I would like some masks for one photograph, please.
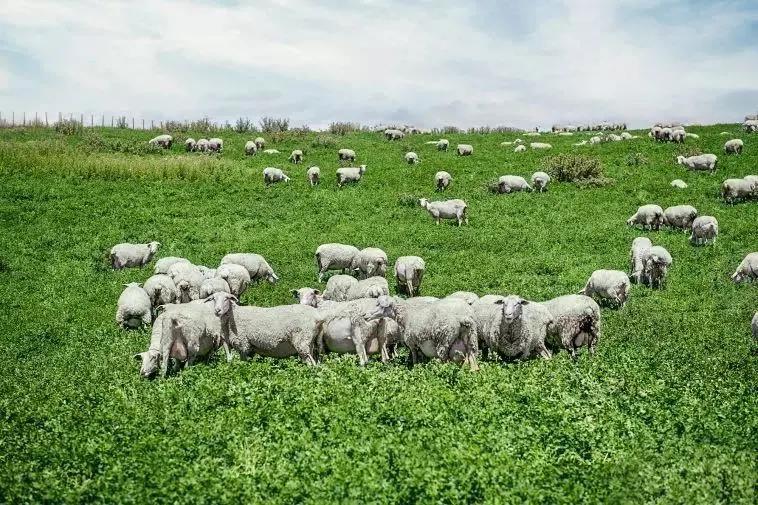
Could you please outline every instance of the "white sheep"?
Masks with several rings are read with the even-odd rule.
[[[468,144],[458,144],[456,149],[457,155],[462,156],[469,156],[473,154],[473,146]]]
[[[175,303],[178,294],[178,290],[173,280],[168,275],[162,274],[157,274],[148,278],[145,282],[143,286],[144,291],[148,294],[153,310],[160,305]]]
[[[744,146],[743,140],[739,139],[733,139],[728,141],[724,145],[724,152],[727,154],[741,154]]]
[[[476,324],[476,331],[483,356],[486,359],[490,349],[502,359],[528,359],[538,355],[546,359],[551,357],[550,351],[546,348],[545,343],[547,328],[553,319],[549,311],[539,303],[531,302],[515,295],[511,295],[502,299],[498,299],[492,303],[475,303],[472,307]]]
[[[263,256],[253,253],[231,253],[224,256],[221,261],[220,265],[229,264],[237,264],[245,267],[248,271],[252,284],[264,280],[272,284],[278,282],[279,278],[275,273],[272,268]]]
[[[204,279],[199,289],[199,299],[203,300],[217,292],[230,292],[230,288],[228,283],[223,279],[219,277],[210,278]]]
[[[652,247],[652,243],[648,237],[638,237],[633,240],[630,252],[630,276],[633,281],[637,283],[643,283],[644,263]]]
[[[123,243],[113,246],[110,251],[110,257],[112,268],[119,269],[134,267],[142,267],[151,261],[153,257],[160,247],[160,243],[155,241],[145,244],[139,244]]]
[[[229,289],[226,291],[239,298],[242,296],[249,286],[251,282],[251,278],[247,269],[241,265],[233,263],[227,263],[219,266],[216,273],[217,277],[222,279],[227,282]]]
[[[407,294],[412,297],[419,292],[420,287],[425,271],[425,262],[420,256],[402,256],[396,259],[394,268],[396,280],[399,287]]]
[[[315,252],[315,259],[319,282],[321,282],[325,273],[330,270],[340,270],[344,273],[351,269],[354,258],[359,254],[359,249],[351,245],[336,243],[328,243],[319,245]]]
[[[204,138],[200,138],[202,139],[197,140],[194,150],[198,152],[208,152],[209,148],[209,140]]]
[[[186,152],[190,152],[195,151],[197,142],[192,138],[189,138],[185,140],[185,148]]]
[[[264,178],[264,182],[266,186],[276,183],[281,182],[289,182],[290,178],[280,169],[273,167],[266,167],[262,173]]]
[[[751,180],[730,178],[724,181],[721,187],[721,195],[725,202],[732,204],[736,201],[748,199],[752,197],[755,191],[755,185]]]
[[[158,259],[155,264],[154,271],[155,274],[167,274],[169,269],[173,264],[181,262],[191,263],[187,258],[169,256]]]
[[[531,181],[533,186],[536,191],[540,192],[547,191],[549,183],[551,179],[547,173],[540,171],[534,173],[531,177]]]
[[[265,147],[266,142],[264,138],[262,137],[256,137],[254,140],[255,145],[257,150],[263,150]]]
[[[514,149],[514,153],[517,153],[526,152],[527,149],[525,145],[519,145],[515,148]]]
[[[505,300],[506,296],[493,294],[484,295],[475,302],[475,304],[493,304],[498,303]]]
[[[389,287],[388,283],[384,277],[374,276],[359,280],[355,283],[350,285],[345,296],[346,301],[355,300],[363,298],[377,298],[384,295],[389,295]]]
[[[717,168],[718,159],[716,155],[712,154],[701,154],[703,155],[691,156],[686,158],[681,155],[677,157],[677,163],[685,166],[691,170],[707,170],[713,173]]]
[[[264,149],[262,152],[265,154],[269,154],[271,155],[276,154],[280,154],[280,151],[276,149]]]
[[[290,156],[288,159],[291,163],[297,164],[301,163],[303,159],[303,151],[298,149],[292,151]]]
[[[644,265],[643,273],[641,277],[645,284],[652,288],[660,288],[664,286],[667,276],[668,268],[673,262],[672,258],[669,252],[661,246],[652,246],[649,250],[643,261]]]
[[[594,136],[589,139],[589,143],[592,145],[598,144],[602,143],[602,138],[599,136]]]
[[[753,189],[753,195],[754,197],[758,197],[758,175],[748,175],[742,178],[752,185]]]
[[[701,137],[698,135],[693,133],[687,132],[686,133],[685,137],[688,138],[698,139]]]
[[[678,130],[673,130],[670,135],[670,139],[672,142],[679,143],[684,143],[686,136],[686,132],[682,129],[676,129]]]
[[[470,305],[474,304],[479,300],[479,296],[473,292],[463,291],[457,291],[449,295],[445,298],[455,298],[463,300]]]
[[[574,146],[583,146],[587,144],[589,142],[586,140],[582,140],[582,141],[572,144]]]
[[[216,277],[216,269],[212,268],[202,265],[196,265],[196,266],[203,276],[204,279],[208,279]]]
[[[680,189],[686,189],[688,186],[683,180],[679,179],[674,179],[676,180],[671,181],[670,185],[673,187]]]
[[[341,187],[346,183],[359,182],[366,170],[366,165],[360,165],[360,167],[342,167],[338,169],[336,173],[338,186]]]
[[[610,301],[621,307],[625,305],[627,301],[631,287],[630,280],[626,273],[618,270],[612,270],[600,269],[593,272],[584,287],[578,294]]]
[[[456,219],[459,227],[463,223],[468,224],[467,209],[467,204],[462,199],[454,199],[442,201],[429,201],[425,198],[421,198],[419,201],[421,207],[427,210],[431,216],[435,219],[437,225],[439,225],[441,219]]]
[[[523,177],[512,175],[503,175],[498,180],[498,193],[508,193],[524,191],[533,191],[533,189]]]
[[[541,150],[547,149],[551,149],[552,145],[548,143],[532,142],[534,143],[530,143],[530,148],[533,149],[543,149]]]
[[[194,265],[190,263],[181,262],[177,262],[170,267],[167,274],[175,283],[177,290],[177,303],[187,303],[192,300],[198,300],[200,287],[205,279],[201,271]]]
[[[444,171],[438,171],[435,175],[435,185],[437,191],[441,191],[446,190],[452,180],[452,176],[448,172]]]
[[[622,132],[620,135],[620,137],[624,140],[630,140],[634,138],[629,132]]]
[[[677,205],[666,208],[663,213],[663,224],[671,228],[678,228],[686,231],[691,229],[692,223],[698,215],[698,212],[696,208],[690,205]]]
[[[397,129],[388,129],[383,132],[388,141],[389,140],[398,140],[402,139],[405,135],[403,132]]]
[[[711,216],[699,216],[692,222],[691,235],[689,239],[692,244],[697,245],[707,244],[710,240],[712,244],[715,244],[718,233],[718,223],[715,217]]]
[[[219,153],[223,152],[223,140],[219,138],[212,138],[208,140],[208,151],[211,152],[215,152]]]
[[[732,278],[733,282],[738,283],[748,280],[749,281],[754,281],[758,280],[758,252],[748,253],[738,266],[731,278]]]
[[[359,279],[365,279],[374,276],[385,277],[388,260],[386,253],[381,249],[373,247],[367,247],[359,251],[354,256],[350,268],[352,271],[358,274]]]
[[[356,158],[356,154],[354,150],[350,149],[342,148],[344,149],[339,149],[338,154],[338,160],[341,161],[349,161],[353,162]]]
[[[627,220],[627,225],[632,226],[641,225],[643,230],[647,228],[658,230],[663,223],[663,210],[660,206],[653,204],[648,204],[639,207],[636,213]]]
[[[307,170],[306,174],[309,182],[312,187],[320,184],[320,168],[317,166],[312,166]]]
[[[258,148],[256,145],[255,141],[247,141],[244,148],[246,156],[247,155],[255,155],[257,152]]]
[[[356,278],[350,275],[338,274],[329,277],[326,284],[323,294],[323,299],[334,301],[348,301],[348,295],[359,282]],[[376,279],[383,279],[380,277],[372,277],[371,280]]]
[[[117,301],[116,320],[116,324],[126,329],[131,329],[138,328],[142,325],[149,325],[152,320],[152,307],[150,299],[147,292],[137,283],[132,283],[124,284],[125,288],[122,292]]]
[[[438,151],[447,151],[449,146],[449,141],[446,139],[441,139],[435,143]]]
[[[601,322],[600,307],[592,298],[582,295],[564,295],[541,303],[551,315],[553,319],[547,328],[547,342],[554,349],[565,348],[573,358],[577,358],[577,350],[586,344],[589,354],[593,355],[601,332]]]
[[[164,149],[170,149],[172,145],[173,141],[173,137],[167,134],[163,134],[153,138],[153,139],[149,140],[149,143],[151,146],[160,147]]]
[[[420,163],[417,153],[413,152],[407,152],[404,158],[407,164],[415,164]]]

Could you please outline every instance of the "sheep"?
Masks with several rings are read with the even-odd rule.
[[[280,169],[273,167],[266,167],[262,172],[264,179],[264,185],[269,186],[272,184],[280,182],[289,182],[290,178]]]
[[[355,283],[349,286],[345,296],[345,301],[355,300],[362,298],[376,298],[380,296],[389,294],[389,287],[388,283],[384,277],[374,276],[359,280]]]
[[[672,258],[669,252],[661,246],[652,246],[649,250],[643,260],[644,266],[641,278],[645,284],[652,288],[662,288],[665,284],[667,276],[668,268],[673,262]]]
[[[412,297],[419,292],[420,287],[425,271],[425,262],[421,257],[415,256],[402,256],[396,259],[394,268],[397,285],[409,296]]]
[[[476,333],[482,349],[482,355],[485,360],[491,350],[502,359],[528,359],[538,355],[546,359],[551,358],[551,354],[545,345],[545,341],[548,325],[553,321],[553,317],[547,309],[539,303],[531,302],[515,295],[511,295],[491,303],[475,303],[472,307],[476,324]]]
[[[478,299],[475,303],[477,304],[481,303],[482,304],[492,304],[497,303],[500,301],[505,300],[506,297],[502,295],[491,294],[487,294]]]
[[[647,227],[652,230],[653,229],[658,230],[663,223],[663,211],[660,206],[652,204],[647,204],[639,207],[636,213],[627,220],[627,225],[630,226],[642,225],[643,230]]]
[[[208,297],[217,292],[230,292],[230,288],[228,283],[223,278],[217,277],[213,277],[215,278],[204,279],[199,289],[199,299],[204,299]]]
[[[643,277],[644,269],[644,262],[652,246],[652,242],[646,237],[638,237],[633,240],[630,252],[630,274],[631,280],[639,284],[644,281]]]
[[[320,337],[323,325],[317,309],[303,305],[289,305],[265,308],[251,306],[239,307],[237,298],[228,293],[219,292],[207,298],[205,302],[212,303],[215,315],[220,320],[221,336],[226,351],[227,361],[232,360],[231,349],[235,349],[243,360],[249,359],[254,353],[271,357],[287,357],[297,355],[307,365],[312,366],[316,364],[314,357],[314,345]]]
[[[672,142],[679,143],[684,143],[686,136],[686,132],[682,129],[680,130],[673,130],[671,133],[670,138]]]
[[[187,138],[184,143],[186,152],[190,152],[195,151],[197,143],[196,142],[193,138]]]
[[[526,136],[541,136],[540,132],[527,132],[523,134]]]
[[[205,279],[199,269],[194,264],[182,262],[177,262],[170,267],[167,274],[175,283],[177,290],[177,303],[187,303],[192,300],[197,300],[199,297],[199,289]]]
[[[470,305],[474,304],[479,300],[479,296],[473,292],[463,291],[457,291],[449,295],[445,298],[452,298],[461,299]]]
[[[359,279],[365,279],[374,276],[384,277],[386,270],[388,261],[386,253],[381,249],[373,247],[368,247],[359,251],[353,257],[350,270],[358,274]]]
[[[176,257],[170,256],[158,259],[155,264],[154,270],[154,274],[167,274],[169,269],[173,264],[181,262],[188,263],[192,263],[187,259],[180,257]]]
[[[727,154],[736,154],[738,155],[742,153],[743,148],[744,144],[741,139],[734,139],[727,141],[724,145],[724,152]]]
[[[251,283],[255,283],[264,280],[272,284],[278,282],[279,278],[275,273],[272,268],[262,255],[251,253],[231,253],[224,256],[221,261],[220,265],[229,264],[237,264],[246,268],[250,276]]]
[[[153,309],[161,305],[174,303],[178,295],[178,290],[173,280],[168,275],[162,274],[157,274],[148,278],[143,285],[143,289],[148,295]]]
[[[628,275],[624,272],[617,270],[612,270],[600,269],[593,272],[582,290],[577,294],[588,296],[594,299],[596,297],[602,300],[609,300],[622,307],[626,304],[631,287]]]
[[[419,201],[421,207],[427,210],[431,216],[435,219],[437,225],[439,225],[441,219],[456,219],[459,227],[463,223],[468,224],[467,209],[467,204],[462,199],[455,199],[440,201],[429,201],[425,198],[421,198]]]
[[[315,252],[315,260],[317,268],[318,277],[318,281],[321,282],[325,273],[330,270],[341,270],[344,274],[352,267],[353,261],[359,252],[358,248],[351,245],[336,243],[328,243],[319,245]]]
[[[444,191],[450,184],[452,180],[452,176],[448,172],[444,171],[440,171],[435,174],[435,181],[436,191]]]
[[[624,139],[620,136],[615,134],[610,134],[606,136],[609,141],[617,142],[621,141]]]
[[[738,266],[731,278],[734,283],[739,283],[745,281],[745,280],[752,281],[758,280],[758,252],[748,253]]]
[[[320,168],[317,166],[311,166],[306,173],[309,182],[312,187],[320,184]]]
[[[216,276],[216,269],[210,268],[206,266],[202,265],[196,265],[197,269],[199,270],[202,275],[204,279],[208,279],[215,278]]]
[[[323,293],[323,297],[325,300],[338,301],[348,301],[348,295],[354,287],[359,281],[351,275],[338,274],[330,276],[327,282]],[[372,277],[371,280],[376,279],[382,279],[379,277]]]
[[[139,244],[123,243],[113,246],[110,251],[110,260],[113,269],[119,270],[125,268],[138,267],[142,267],[151,261],[153,257],[160,247],[161,243],[153,241],[146,244]]]
[[[262,152],[265,154],[280,154],[280,151],[276,149],[264,149]]]
[[[337,170],[337,179],[338,187],[342,187],[344,184],[348,183],[357,182],[361,180],[362,176],[366,170],[366,165],[360,165],[360,167],[342,167]]]
[[[498,181],[498,193],[507,193],[523,191],[533,191],[533,189],[526,181],[523,177],[511,175],[502,175]]]
[[[686,189],[688,186],[683,180],[679,179],[674,179],[676,180],[671,181],[670,185],[673,187],[680,189]]]
[[[748,119],[750,120],[745,120],[743,124],[743,129],[747,132],[754,132],[758,131],[758,120],[754,119]]]
[[[715,217],[711,216],[699,216],[692,222],[691,235],[689,239],[693,245],[699,245],[706,244],[710,241],[715,244],[718,233],[718,223]]]
[[[303,151],[298,149],[292,151],[290,156],[288,159],[291,163],[297,164],[301,163],[303,159]]]
[[[753,189],[753,196],[758,197],[758,175],[748,175],[742,178],[752,185]]]
[[[255,142],[253,141],[247,141],[244,148],[245,152],[245,155],[254,155],[257,153],[258,147],[257,147]]]
[[[685,138],[689,138],[698,139],[701,137],[697,134],[691,133],[686,131]]]
[[[447,151],[449,146],[449,141],[446,139],[441,139],[436,143],[436,147],[438,151]]]
[[[519,145],[515,148],[514,149],[514,153],[518,153],[525,152],[527,149],[525,145]]]
[[[583,140],[577,143],[571,144],[574,146],[583,146],[587,144],[588,142],[587,140]]]
[[[216,273],[217,277],[222,279],[227,282],[229,288],[227,291],[238,298],[240,298],[247,289],[251,282],[251,278],[247,269],[242,265],[231,263],[219,265]]]
[[[208,150],[209,152],[213,152],[222,153],[223,151],[223,140],[219,138],[211,138],[208,142]]]
[[[661,127],[656,125],[651,130],[649,134],[650,137],[657,141],[661,141],[662,139],[662,129]]]
[[[350,149],[342,148],[344,149],[339,149],[338,154],[338,161],[347,161],[354,162],[356,155],[354,150]]]
[[[599,144],[602,142],[602,138],[599,136],[594,136],[589,139],[589,143],[592,145]]]
[[[531,179],[532,184],[535,190],[539,192],[547,191],[549,183],[551,179],[547,173],[539,171],[532,174]]]
[[[663,224],[671,228],[678,228],[686,231],[690,229],[693,221],[698,215],[697,209],[690,205],[678,205],[666,208],[663,214]]]
[[[208,152],[209,148],[209,143],[208,139],[202,138],[196,142],[194,150],[198,152]]]
[[[386,139],[391,141],[394,140],[398,140],[402,139],[405,135],[403,132],[397,129],[386,129],[384,132]]]
[[[665,142],[667,142],[671,140],[672,131],[671,128],[666,127],[661,129],[660,134],[660,139]]]
[[[468,144],[458,144],[456,150],[458,156],[469,156],[473,154],[473,146]]]
[[[417,153],[413,152],[407,152],[404,158],[407,164],[415,164],[420,163]]]
[[[630,140],[634,138],[629,132],[622,132],[619,136],[624,140]]]
[[[117,325],[125,329],[134,329],[138,328],[142,325],[149,325],[152,321],[152,306],[150,298],[147,292],[141,287],[139,283],[133,282],[132,283],[124,284],[125,288],[119,297],[117,303],[116,317],[115,318]]]
[[[708,170],[712,173],[716,171],[718,160],[717,156],[713,154],[701,154],[703,155],[691,156],[687,158],[681,155],[677,157],[677,163],[685,166],[691,170]]]
[[[256,137],[254,140],[255,145],[257,150],[262,150],[265,148],[266,142],[264,138],[262,137]]]
[[[172,145],[173,141],[173,137],[167,134],[163,134],[153,138],[153,139],[149,140],[149,144],[152,146],[159,147],[165,149],[170,149]]]
[[[534,142],[529,144],[531,149],[551,149],[553,145],[546,143]]]
[[[586,345],[590,355],[593,355],[601,332],[601,318],[599,305],[591,298],[587,296],[570,294],[557,297],[541,303],[552,316],[552,321],[547,328],[547,343],[556,351],[561,348],[566,349],[573,359],[577,359],[577,350]]]
[[[751,198],[755,190],[755,184],[750,180],[730,178],[724,181],[721,187],[721,195],[725,202],[732,204],[738,200],[743,200]]]

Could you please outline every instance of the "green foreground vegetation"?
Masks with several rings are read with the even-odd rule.
[[[655,143],[640,131],[638,140],[580,147],[570,145],[588,136],[545,135],[536,140],[553,143],[553,151],[518,154],[498,144],[519,134],[445,135],[450,141],[474,144],[473,157],[437,152],[425,134],[390,143],[377,133],[264,135],[280,155],[244,157],[244,142],[256,136],[224,132],[225,152],[220,156],[182,153],[181,135],[169,154],[141,149],[152,133],[106,128],[66,137],[51,130],[0,129],[0,351],[0,502],[379,503],[541,502],[546,503],[756,503],[758,443],[757,356],[750,335],[750,319],[758,307],[758,284],[733,285],[729,277],[746,253],[758,250],[758,202],[725,205],[718,196],[721,180],[758,172],[758,136],[741,133],[738,124],[690,128],[701,137],[682,146]],[[403,356],[384,366],[376,358],[363,370],[354,356],[329,356],[313,369],[295,359],[224,362],[223,355],[164,380],[141,380],[133,354],[147,349],[149,329],[125,333],[114,325],[115,304],[124,283],[148,278],[153,268],[110,271],[105,258],[114,243],[161,241],[159,256],[179,255],[212,267],[229,251],[257,252],[267,257],[282,281],[251,287],[241,302],[263,306],[294,303],[290,289],[317,285],[313,252],[323,242],[383,247],[392,262],[400,255],[422,255],[428,265],[421,294],[443,296],[456,290],[519,295],[536,301],[578,291],[595,268],[627,269],[630,242],[642,233],[669,250],[674,259],[666,289],[657,291],[634,285],[626,308],[603,308],[603,331],[596,356],[572,362],[564,351],[551,359],[512,364],[482,362],[479,374],[452,364],[429,363],[408,369]],[[567,152],[585,153],[600,160],[613,185],[591,189],[554,181],[546,194],[495,195],[486,185],[504,173],[528,177],[550,156]],[[690,204],[719,220],[720,235],[715,246],[693,247],[681,231],[642,232],[625,226],[626,219],[645,203]],[[433,175],[447,169],[455,179],[443,198],[464,198],[469,204],[470,226],[438,225],[410,197],[434,196]],[[360,184],[336,189],[336,150],[351,147],[369,168]],[[718,173],[690,173],[674,163],[677,153],[718,153]],[[268,165],[283,168],[293,181],[265,189],[260,171]],[[724,129],[746,142],[743,156],[723,155]],[[322,167],[322,186],[310,189],[304,171],[312,164]],[[285,160],[293,148],[305,149],[305,163],[294,167]],[[402,161],[407,149],[418,152],[423,163],[410,167]],[[679,177],[690,186],[678,191],[668,184]]]

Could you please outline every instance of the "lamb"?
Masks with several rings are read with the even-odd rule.
[[[213,277],[215,278],[205,279],[200,286],[199,291],[199,299],[203,300],[217,292],[225,292],[229,293],[230,289],[229,284],[223,278],[217,277]]]
[[[551,179],[547,173],[540,171],[534,173],[531,177],[531,181],[533,186],[536,191],[540,192],[547,191],[549,183]]]
[[[686,132],[682,129],[677,129],[672,131],[670,135],[670,139],[672,142],[679,143],[684,143],[686,136]]]
[[[491,303],[477,303],[472,306],[476,323],[476,332],[481,345],[483,358],[486,359],[490,349],[502,359],[517,359],[524,360],[538,355],[548,360],[552,355],[545,345],[548,325],[553,321],[553,317],[547,309],[539,303],[531,302],[515,295],[511,295]]]
[[[525,152],[527,149],[525,145],[519,145],[515,148],[514,149],[514,153],[518,153]]]
[[[337,243],[328,243],[318,246],[315,252],[315,258],[317,269],[319,282],[321,282],[325,273],[330,270],[340,270],[344,273],[352,267],[354,258],[358,255],[359,251],[355,246]]]
[[[734,273],[731,277],[734,283],[739,283],[747,280],[752,281],[758,280],[758,252],[753,252],[746,255],[745,257],[738,266]]]
[[[317,166],[312,166],[306,171],[307,177],[309,182],[312,187],[320,184],[320,168]]]
[[[163,134],[153,138],[153,139],[149,140],[149,144],[152,146],[159,147],[165,149],[170,149],[172,145],[173,141],[173,137],[167,134]]]
[[[535,149],[551,149],[553,145],[546,143],[532,142],[534,143],[530,143],[530,148]]]
[[[231,253],[224,256],[221,261],[221,265],[228,264],[236,264],[245,267],[250,275],[251,283],[255,283],[262,280],[265,280],[272,284],[278,282],[279,278],[264,257],[258,254],[250,253]]]
[[[724,152],[727,154],[741,154],[743,149],[744,144],[741,139],[734,139],[727,141],[724,145]]]
[[[270,186],[272,184],[280,182],[289,182],[290,178],[280,169],[273,167],[266,167],[263,171],[264,182],[266,186]]]
[[[409,152],[405,154],[405,159],[406,163],[411,164],[415,164],[420,163],[417,153],[413,152]]]
[[[750,199],[755,191],[755,185],[751,180],[730,178],[724,181],[721,187],[721,195],[725,202],[732,204],[736,201]]]
[[[398,140],[402,139],[405,135],[403,132],[397,129],[388,129],[384,131],[385,138],[386,137],[390,141],[394,140]]]
[[[178,294],[178,290],[173,280],[168,275],[162,274],[158,274],[150,277],[144,282],[143,289],[148,294],[153,310],[160,305],[175,303]]]
[[[280,154],[280,151],[276,149],[264,149],[263,152],[265,154]]]
[[[195,147],[195,151],[200,152],[207,152],[209,149],[209,143],[208,139],[201,138],[196,142]]]
[[[498,193],[507,193],[523,191],[533,191],[532,187],[529,185],[523,177],[511,175],[502,175],[498,181]]]
[[[239,307],[237,298],[228,293],[216,293],[204,301],[213,304],[214,313],[220,321],[221,335],[228,361],[232,360],[231,349],[235,349],[243,360],[249,359],[254,353],[271,357],[287,357],[297,355],[305,363],[311,366],[316,364],[314,357],[314,345],[318,340],[322,331],[323,322],[316,308],[303,305],[289,305],[266,308],[249,306]]]
[[[187,259],[180,257],[176,257],[170,256],[158,259],[155,264],[154,271],[155,274],[167,274],[169,269],[173,264],[181,262],[192,263]]]
[[[643,230],[647,227],[652,230],[653,229],[658,230],[663,223],[663,210],[660,206],[652,204],[647,204],[639,207],[636,213],[627,220],[627,225],[630,226],[642,225]]]
[[[453,298],[460,299],[464,300],[467,304],[471,305],[475,303],[479,300],[479,296],[473,292],[463,291],[456,291],[445,298]]]
[[[679,179],[674,179],[676,180],[671,181],[670,185],[673,187],[680,189],[686,189],[688,186],[683,180]]]
[[[213,152],[222,153],[223,149],[223,140],[219,138],[212,138],[208,140],[208,149],[206,149],[210,152]]]
[[[384,277],[373,276],[365,279],[359,280],[355,283],[350,285],[345,296],[345,301],[349,301],[364,298],[377,298],[383,295],[389,295],[389,285]]]
[[[440,171],[435,174],[435,181],[436,191],[444,191],[449,185],[452,180],[452,176],[448,172],[444,171]]]
[[[386,271],[388,259],[386,253],[381,249],[372,247],[368,247],[361,250],[353,256],[352,262],[350,268],[352,271],[358,274],[359,279],[365,279],[374,276],[384,277]]]
[[[244,294],[251,282],[251,278],[247,269],[242,265],[231,263],[221,264],[217,270],[217,277],[223,279],[228,285],[229,289],[226,291],[239,298]]]
[[[678,228],[686,231],[691,229],[692,222],[698,215],[697,209],[690,205],[678,205],[666,208],[663,214],[663,224],[671,228]]]
[[[359,281],[351,275],[338,274],[336,275],[332,275],[327,281],[323,296],[324,300],[339,301],[348,301],[348,294]],[[379,277],[372,277],[371,280],[376,279],[382,279]]]
[[[342,187],[345,183],[359,182],[366,170],[366,165],[360,165],[360,167],[342,167],[337,170],[337,182],[339,187]]]
[[[667,275],[668,268],[672,263],[672,258],[668,251],[661,246],[652,246],[643,260],[644,266],[641,278],[645,284],[652,288],[659,288],[664,287]]]
[[[155,241],[145,244],[138,244],[124,243],[118,244],[112,247],[110,253],[110,257],[112,268],[118,270],[125,268],[138,267],[142,267],[151,261],[153,257],[160,247],[160,243]]]
[[[117,302],[116,321],[117,325],[125,329],[133,329],[138,328],[142,325],[149,325],[152,321],[152,305],[148,293],[137,283],[132,283],[124,284],[125,288],[119,297]]]
[[[397,258],[395,265],[395,275],[397,284],[408,296],[412,297],[419,292],[420,287],[425,271],[425,262],[421,257],[415,256],[404,256]]]
[[[639,284],[639,283],[644,282],[643,276],[644,270],[644,262],[648,255],[652,246],[652,242],[646,237],[638,237],[633,240],[630,252],[630,272],[631,280]]]
[[[344,149],[339,149],[338,154],[338,160],[343,161],[349,161],[353,162],[355,160],[356,156],[355,151],[351,149],[347,149],[343,148]]]
[[[456,219],[459,227],[464,222],[468,225],[467,208],[467,204],[462,199],[454,199],[442,201],[436,201],[430,202],[425,198],[421,198],[419,201],[421,207],[426,209],[435,220],[438,226],[441,219]]]
[[[189,138],[185,140],[185,148],[186,152],[190,152],[195,151],[197,143],[196,142],[193,138]]]
[[[262,137],[256,137],[254,140],[255,145],[257,150],[263,150],[265,147],[266,142],[264,138]]]
[[[298,149],[292,151],[290,157],[289,156],[289,161],[295,164],[298,164],[302,162],[303,158],[303,151]]]
[[[610,301],[623,308],[627,301],[631,287],[629,278],[626,273],[621,271],[600,269],[593,272],[584,287],[578,294]]]
[[[177,290],[177,303],[187,303],[192,300],[198,300],[200,287],[205,279],[198,268],[190,263],[178,262],[170,267],[167,274],[175,283]]]
[[[468,144],[458,144],[457,147],[456,152],[457,150],[457,155],[462,156],[469,156],[473,154],[473,146]]]
[[[441,139],[436,143],[436,147],[438,151],[447,151],[449,146],[449,141],[446,139]]]
[[[718,223],[715,217],[711,216],[699,216],[692,222],[691,235],[689,239],[693,245],[699,245],[706,244],[710,241],[715,244],[718,233]]]
[[[577,350],[586,344],[589,354],[593,355],[601,332],[601,322],[600,307],[592,298],[582,295],[564,295],[541,303],[552,315],[552,321],[547,328],[547,343],[556,351],[561,348],[566,349],[575,360],[577,356]]]
[[[253,141],[247,141],[245,145],[245,155],[254,155],[257,153],[258,147],[257,147],[255,142]]]
[[[712,174],[716,170],[718,161],[717,156],[713,154],[701,154],[703,155],[691,156],[687,158],[683,156],[677,156],[677,163],[685,166],[691,170],[709,170]]]

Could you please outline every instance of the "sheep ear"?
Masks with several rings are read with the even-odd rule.
[[[527,300],[522,300],[518,303],[520,303],[520,305],[525,306],[523,305],[528,305],[530,302]]]
[[[143,361],[143,354],[145,353],[138,353],[133,355],[133,359],[136,361]]]
[[[207,303],[213,300],[214,298],[214,297],[212,294],[204,299],[204,303]]]
[[[290,291],[294,298],[299,299],[298,292],[297,290],[293,289]]]
[[[317,289],[316,289],[312,292],[316,295],[320,295],[321,293],[321,291]]]
[[[239,304],[239,300],[236,296],[232,295],[230,295],[229,298],[234,302],[237,304]]]
[[[503,305],[505,301],[506,300],[500,299],[499,299],[494,302],[494,303],[499,305]]]

